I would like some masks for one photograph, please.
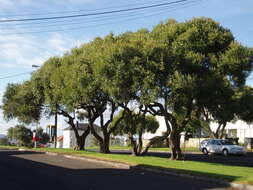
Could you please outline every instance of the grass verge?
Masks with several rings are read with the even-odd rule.
[[[150,148],[149,151],[158,152],[160,151],[165,152],[170,152],[170,148],[168,147],[163,147],[161,148]],[[131,150],[131,147],[123,146],[112,146],[111,145],[110,150]],[[183,152],[200,152],[198,148],[193,147],[190,147],[186,148],[181,148]],[[99,148],[95,146],[93,147],[88,147],[85,149],[90,150],[95,150],[93,149],[97,150],[99,149]]]
[[[54,152],[62,154],[74,155],[106,160],[111,161],[116,161],[129,164],[133,166],[140,166],[153,167],[161,169],[175,172],[179,173],[183,173],[201,176],[210,177],[221,180],[224,180],[230,182],[234,182],[244,184],[249,184],[253,185],[253,168],[249,167],[233,166],[224,165],[220,164],[208,163],[196,161],[173,161],[166,158],[153,157],[151,156],[135,157],[130,155],[120,154],[104,154],[95,152],[87,151],[74,151],[71,149],[59,149],[43,148],[38,149],[34,149],[32,150],[43,151]]]
[[[16,150],[20,148],[25,148],[23,147],[14,146],[0,145],[0,149],[7,149],[12,150]]]

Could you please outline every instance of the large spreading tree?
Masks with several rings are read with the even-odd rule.
[[[89,122],[89,129],[99,142],[101,152],[109,152],[109,139],[112,132],[117,129],[118,125],[124,117],[128,117],[134,111],[140,112],[144,115],[163,116],[167,129],[163,135],[152,138],[146,148],[159,141],[169,138],[171,149],[171,159],[181,159],[180,138],[180,133],[185,130],[192,118],[201,120],[217,122],[220,126],[218,131],[223,131],[226,123],[237,118],[251,121],[252,108],[248,105],[242,106],[246,102],[251,102],[252,98],[251,88],[245,86],[245,81],[252,69],[253,51],[237,42],[230,31],[211,19],[207,18],[195,18],[181,23],[171,20],[159,24],[150,31],[143,29],[136,32],[128,32],[115,36],[111,34],[103,38],[96,38],[91,42],[74,49],[60,58],[50,58],[39,71],[33,75],[32,80],[26,83],[32,83],[36,90],[16,96],[11,87],[8,87],[5,96],[4,106],[6,111],[4,115],[8,118],[21,118],[30,110],[36,110],[35,114],[42,114],[41,110],[48,108],[49,112],[56,112],[68,118],[68,122],[73,128],[79,140],[79,135],[74,127],[74,109],[84,110]],[[97,133],[93,126],[94,122],[100,122],[103,135]],[[25,104],[32,106],[17,112],[12,106]],[[118,110],[122,110],[122,115],[116,123],[112,122]],[[37,101],[28,102],[22,97],[32,96]],[[105,120],[104,115],[109,112],[110,118]],[[34,115],[32,119],[38,119],[40,115]],[[114,123],[114,127],[110,126]]]

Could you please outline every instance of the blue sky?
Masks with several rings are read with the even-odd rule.
[[[0,23],[0,99],[1,99],[7,84],[19,82],[29,79],[30,74],[22,75],[5,79],[1,79],[4,77],[21,73],[34,71],[33,64],[40,65],[51,56],[60,55],[72,48],[89,41],[98,36],[104,36],[110,32],[117,34],[130,30],[134,31],[142,28],[146,28],[150,29],[161,21],[171,18],[181,21],[189,20],[194,17],[198,17],[203,16],[212,18],[231,30],[238,41],[247,46],[253,46],[253,24],[252,20],[253,16],[253,0],[190,0],[182,4],[172,5],[164,8],[160,8],[110,15],[95,17],[88,17],[68,20],[56,21],[44,21],[43,24],[34,22],[24,24],[16,23],[8,24],[4,23]],[[0,20],[17,18],[44,17],[71,14],[90,13],[129,8],[152,4],[170,2],[174,0],[139,0],[138,2],[134,0],[113,0],[31,0],[0,0]],[[7,128],[16,124],[17,121],[7,122],[2,119],[2,113],[0,109],[0,133],[5,133]],[[42,127],[53,121],[44,119],[41,123]],[[62,119],[60,119],[60,124],[63,129],[66,125]],[[253,80],[248,79],[247,83],[253,87]]]

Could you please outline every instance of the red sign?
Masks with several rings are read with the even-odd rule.
[[[32,141],[38,141],[39,139],[36,135],[36,133],[34,131],[33,134]]]

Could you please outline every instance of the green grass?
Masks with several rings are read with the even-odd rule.
[[[13,146],[1,145],[0,144],[0,149],[11,149],[16,150],[14,149],[25,148],[23,147]]]
[[[112,146],[111,145],[110,150],[131,150],[131,147],[125,146]],[[149,151],[159,152],[160,151],[165,152],[169,152],[170,150],[171,149],[167,147],[164,147],[160,148],[150,148]],[[187,147],[189,148],[182,148],[182,151],[185,152],[199,152],[199,149],[194,147],[189,147],[191,148]],[[98,147],[94,146],[95,147],[88,147],[85,149],[90,150],[94,150],[94,149],[98,150]]]
[[[35,150],[42,151],[46,151],[59,153],[66,154],[74,154],[80,156],[89,157],[93,158],[120,162],[129,164],[133,166],[145,166],[158,168],[171,171],[180,173],[184,173],[215,178],[232,182],[247,184],[253,184],[253,168],[249,167],[230,166],[226,165],[210,163],[195,161],[173,161],[166,158],[152,157],[153,156],[135,157],[130,155],[114,154],[104,154],[95,152],[87,151],[74,151],[70,149],[58,149],[43,148]]]

